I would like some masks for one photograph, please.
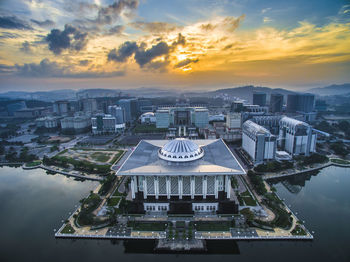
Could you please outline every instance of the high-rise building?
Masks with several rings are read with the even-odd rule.
[[[243,111],[243,101],[236,101],[232,102],[230,110],[230,112],[238,112],[238,113]]]
[[[261,163],[267,160],[271,160],[275,158],[277,145],[277,141],[276,136],[272,135],[269,130],[249,120],[243,123],[242,130],[242,147],[247,153],[250,157],[254,163]]]
[[[93,135],[94,134],[99,134],[112,133],[116,133],[117,131],[117,124],[116,119],[114,116],[110,115],[102,114],[95,115],[97,116],[91,118],[92,128]]]
[[[300,112],[310,113],[310,112],[314,111],[315,97],[313,94],[299,94],[298,97],[298,102],[297,111]]]
[[[287,112],[291,113],[300,112],[311,113],[314,109],[314,104],[315,96],[312,94],[291,94],[287,96]]]
[[[89,98],[81,100],[81,104],[82,110],[83,111],[88,114],[90,115],[95,112],[97,111],[97,103],[96,99],[92,98]]]
[[[108,109],[108,113],[114,117],[116,118],[117,125],[118,124],[124,124],[126,122],[125,119],[125,113],[123,108],[119,106],[115,105],[113,106],[109,106]]]
[[[122,99],[118,101],[118,105],[124,109],[125,122],[131,122],[137,119],[137,118],[139,114],[138,109],[138,100],[134,98],[130,99]]]
[[[253,93],[253,105],[266,106],[266,93]]]
[[[280,121],[279,126],[280,126],[279,131],[279,146],[284,150],[293,156],[296,155],[304,155],[308,156],[311,152],[315,152],[316,146],[317,134],[310,125],[304,122],[291,118],[287,117],[283,117]]]
[[[271,94],[270,101],[270,112],[274,113],[278,112],[282,112],[283,104],[283,96],[284,95],[275,93],[276,94]]]
[[[67,101],[55,101],[53,105],[53,112],[58,115],[65,116],[63,115],[67,115],[70,110],[69,102]]]

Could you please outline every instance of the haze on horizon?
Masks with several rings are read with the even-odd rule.
[[[154,87],[202,90],[247,85],[254,85],[301,90],[311,87],[350,82],[350,1],[314,0],[279,1],[239,0],[232,1],[200,0],[187,1],[125,0],[93,0],[79,1],[57,0],[46,1],[5,0],[0,2],[0,92],[20,90],[25,91],[43,91],[55,89],[110,88],[122,89],[144,87]]]

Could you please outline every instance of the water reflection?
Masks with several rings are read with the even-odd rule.
[[[267,182],[273,185],[281,183],[290,193],[294,194],[298,194],[302,189],[305,185],[307,181],[310,181],[313,176],[316,176],[321,172],[319,170],[313,171],[306,173],[300,174],[292,176],[278,178],[270,179]]]

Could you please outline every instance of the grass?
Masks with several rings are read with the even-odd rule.
[[[217,222],[202,221],[198,221],[196,222],[195,223],[195,227],[197,231],[229,231],[232,226],[233,228],[233,224],[232,221],[223,221],[219,223]]]
[[[111,197],[113,198],[109,198],[107,204],[109,206],[117,206],[121,199],[121,197]]]
[[[103,163],[107,162],[110,158],[110,154],[106,153],[99,152],[95,152],[91,154],[91,158],[95,160],[96,161],[101,162],[105,162]]]
[[[70,223],[67,223],[63,229],[62,229],[60,233],[65,234],[73,234],[75,231],[73,228]]]
[[[118,197],[125,196],[125,194],[124,193],[120,193],[117,188],[113,194],[113,196],[118,196],[116,197],[120,196]]]
[[[37,166],[41,164],[41,161],[35,161],[27,163],[26,164],[27,167],[32,167]]]
[[[345,160],[341,159],[331,159],[331,162],[338,164],[350,164],[350,161]]]
[[[242,193],[241,192],[241,196],[243,200],[247,206],[256,206],[257,204],[255,200],[253,199],[251,195],[248,191],[248,190],[246,191]]]
[[[136,133],[156,133],[167,132],[168,129],[166,128],[157,128],[156,125],[145,125],[137,124],[133,130]]]
[[[291,232],[292,235],[300,236],[304,236],[308,234],[306,232],[300,225],[296,225],[295,227]]]
[[[166,229],[167,225],[167,223],[163,222],[143,222],[129,221],[127,225],[128,227],[132,227],[134,231],[163,231]]]
[[[122,150],[118,150],[118,154],[117,152],[109,163],[112,164],[113,164],[118,160],[119,160],[122,155],[123,155],[125,151]]]

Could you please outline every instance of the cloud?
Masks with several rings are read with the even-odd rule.
[[[192,63],[196,63],[200,60],[198,59],[188,59],[190,58],[183,60],[178,63],[173,67],[175,68],[179,68],[184,67]]]
[[[263,19],[263,23],[268,23],[273,21],[274,20],[268,17],[264,17]]]
[[[135,22],[129,24],[129,25],[137,29],[151,33],[168,33],[172,31],[176,30],[180,28],[178,25],[170,23],[164,22],[147,22],[137,21]]]
[[[15,69],[15,68],[16,67],[3,64],[0,64],[0,73],[3,74],[13,73]]]
[[[47,27],[54,26],[55,23],[51,20],[47,19],[48,20],[41,21],[33,19],[29,20],[39,26],[43,27]]]
[[[31,53],[32,50],[31,49],[30,43],[28,41],[24,41],[26,42],[23,42],[21,47],[20,48],[21,51],[27,53]]]
[[[128,10],[132,11],[138,7],[139,1],[137,0],[118,0],[120,1],[116,1],[112,4],[105,7],[101,7],[99,8],[97,17],[94,21],[99,24],[110,24],[116,20],[124,11],[128,11]]]
[[[263,14],[271,10],[273,8],[268,7],[270,8],[265,8],[261,10],[262,15]]]
[[[237,18],[233,17],[226,17],[223,21],[224,26],[225,26],[228,31],[233,31],[237,29],[242,21],[244,20],[245,16],[244,14]]]
[[[14,73],[15,75],[23,77],[48,78],[63,78],[61,77],[68,78],[105,78],[121,76],[125,75],[125,71],[101,72],[88,71],[80,72],[75,72],[71,71],[69,67],[62,66],[55,62],[51,62],[49,59],[45,58],[39,63],[28,63],[21,65],[16,64],[13,68],[16,69]],[[0,69],[1,71],[1,64]]]
[[[111,34],[115,35],[119,35],[122,34],[125,29],[125,26],[121,25],[117,25],[109,29],[108,33]]]
[[[141,46],[136,52],[134,58],[141,68],[142,67],[146,64],[152,61],[154,58],[168,54],[170,49],[167,43],[163,42],[159,42],[158,44],[154,45],[149,49],[145,49]]]
[[[62,76],[64,72],[64,68],[60,67],[56,62],[52,62],[48,59],[43,59],[39,64],[33,63],[27,63],[21,66],[16,64],[15,66],[17,70],[16,75],[27,77],[58,77]]]
[[[15,33],[9,32],[1,32],[0,39],[14,39],[20,37],[20,35]]]
[[[108,53],[108,61],[125,62],[127,59],[128,58],[134,54],[138,48],[138,46],[136,42],[132,42],[129,41],[125,42],[117,49],[119,50],[113,49]]]
[[[90,61],[86,59],[84,60],[80,60],[79,63],[81,66],[85,66],[89,64],[90,62]]]
[[[202,30],[207,31],[213,31],[217,26],[218,25],[214,25],[210,23],[206,23],[208,24],[203,24],[200,26]]]
[[[27,30],[31,30],[32,28],[28,23],[14,16],[0,16],[0,28],[13,29]]]
[[[114,48],[107,54],[108,61],[122,62],[126,62],[128,58],[134,55],[134,58],[137,64],[142,68],[147,64],[147,68],[157,69],[165,66],[168,64],[167,57],[172,50],[178,45],[185,45],[186,41],[185,37],[179,32],[177,39],[169,46],[165,41],[160,41],[156,44],[152,45],[150,48],[146,49],[146,43],[142,42],[138,45],[136,42],[132,42],[128,41],[120,45],[118,49]],[[155,59],[162,56],[165,56],[164,61],[152,61]]]
[[[82,50],[86,46],[88,39],[87,40],[88,34],[88,33],[81,32],[80,30],[73,26],[68,24],[66,24],[64,30],[62,31],[58,29],[54,29],[46,36],[45,40],[47,41],[49,45],[49,49],[55,54],[59,54],[65,49],[73,50],[78,51]]]
[[[179,32],[177,40],[175,42],[174,41],[172,45],[174,46],[179,45],[185,46],[186,42],[186,40],[184,36],[180,33]]]

